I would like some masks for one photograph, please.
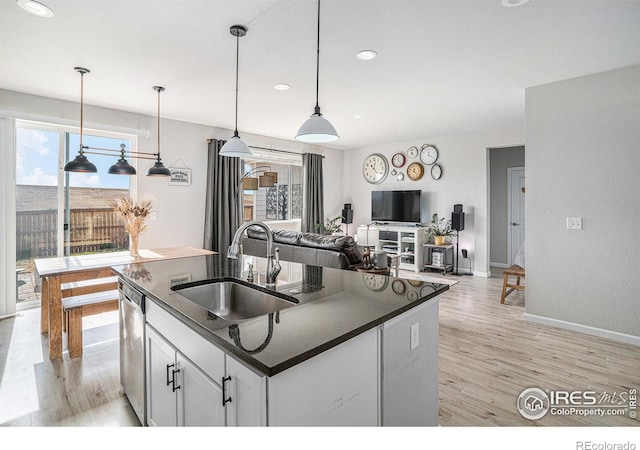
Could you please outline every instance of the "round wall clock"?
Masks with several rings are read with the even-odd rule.
[[[419,152],[417,148],[418,147],[412,146],[407,151],[407,156],[412,159],[417,157]]]
[[[426,285],[421,288],[420,293],[420,298],[421,298],[425,297],[434,292],[435,292],[436,288],[431,284],[430,285]]]
[[[387,159],[381,154],[376,153],[370,155],[364,160],[363,169],[363,176],[368,183],[375,184],[379,184],[387,177],[389,170],[389,165]]]
[[[415,301],[419,299],[419,295],[418,292],[412,290],[407,293],[407,299],[410,301]]]
[[[424,164],[429,165],[433,164],[438,158],[438,152],[437,148],[433,145],[428,144],[424,144],[421,149],[420,155],[420,159]]]
[[[407,282],[411,285],[415,287],[419,287],[423,285],[424,283],[423,281],[419,280],[408,279]]]
[[[363,279],[366,287],[370,289],[375,291],[379,291],[385,289],[388,283],[389,277],[385,275],[374,274],[368,273],[363,273]]]
[[[406,286],[402,280],[401,279],[397,279],[392,282],[392,289],[394,293],[398,295],[402,295],[405,291],[406,290]]]
[[[415,181],[419,180],[423,177],[424,173],[424,167],[421,163],[417,162],[415,162],[410,164],[407,168],[407,177],[413,181]]]
[[[431,175],[434,180],[438,180],[441,178],[442,174],[442,169],[440,165],[438,164],[433,164],[431,168]]]
[[[404,166],[406,159],[404,154],[402,153],[397,153],[393,155],[392,160],[392,165],[397,168],[400,168]]]

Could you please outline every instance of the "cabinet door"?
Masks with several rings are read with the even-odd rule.
[[[226,361],[227,375],[232,379],[226,383],[227,397],[231,397],[232,401],[226,404],[227,410],[227,426],[266,426],[266,377],[256,373],[230,356],[226,354]]]
[[[178,403],[178,426],[226,426],[225,408],[222,404],[222,390],[220,385],[210,378],[201,370],[178,351],[177,358],[179,370],[179,387],[176,391]]]
[[[175,367],[175,350],[152,326],[146,325],[146,363],[147,385],[147,423],[151,426],[176,426],[177,409],[176,396],[172,389],[172,385],[167,383],[172,379],[172,371]]]

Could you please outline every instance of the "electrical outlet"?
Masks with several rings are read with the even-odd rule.
[[[416,323],[411,326],[410,330],[410,350],[413,350],[418,347],[419,343],[419,323]]]
[[[157,219],[157,215],[156,211],[151,211],[150,216],[150,220],[152,221],[156,221]]]
[[[567,217],[566,220],[566,228],[569,230],[582,230],[582,218],[580,217]]]

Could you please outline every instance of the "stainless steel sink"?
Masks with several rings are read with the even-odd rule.
[[[223,279],[221,280],[210,280],[173,286],[172,290],[219,317],[229,320],[243,320],[271,313],[294,306],[300,302],[295,298],[281,293],[261,289],[247,285],[234,280]]]

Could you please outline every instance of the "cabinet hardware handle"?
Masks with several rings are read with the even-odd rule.
[[[172,371],[172,385],[173,383],[172,390],[174,392],[182,387],[180,386],[176,386],[176,373],[180,373],[180,369],[176,369]]]
[[[172,382],[172,381],[170,378],[169,371],[170,373],[170,368],[174,367],[174,364],[167,364],[166,369],[166,383],[168,387]]]
[[[223,377],[222,380],[222,405],[223,407],[228,403],[232,402],[232,398],[230,396],[227,400],[226,389],[226,383],[227,381],[231,381],[231,377],[229,376],[227,377]]]

